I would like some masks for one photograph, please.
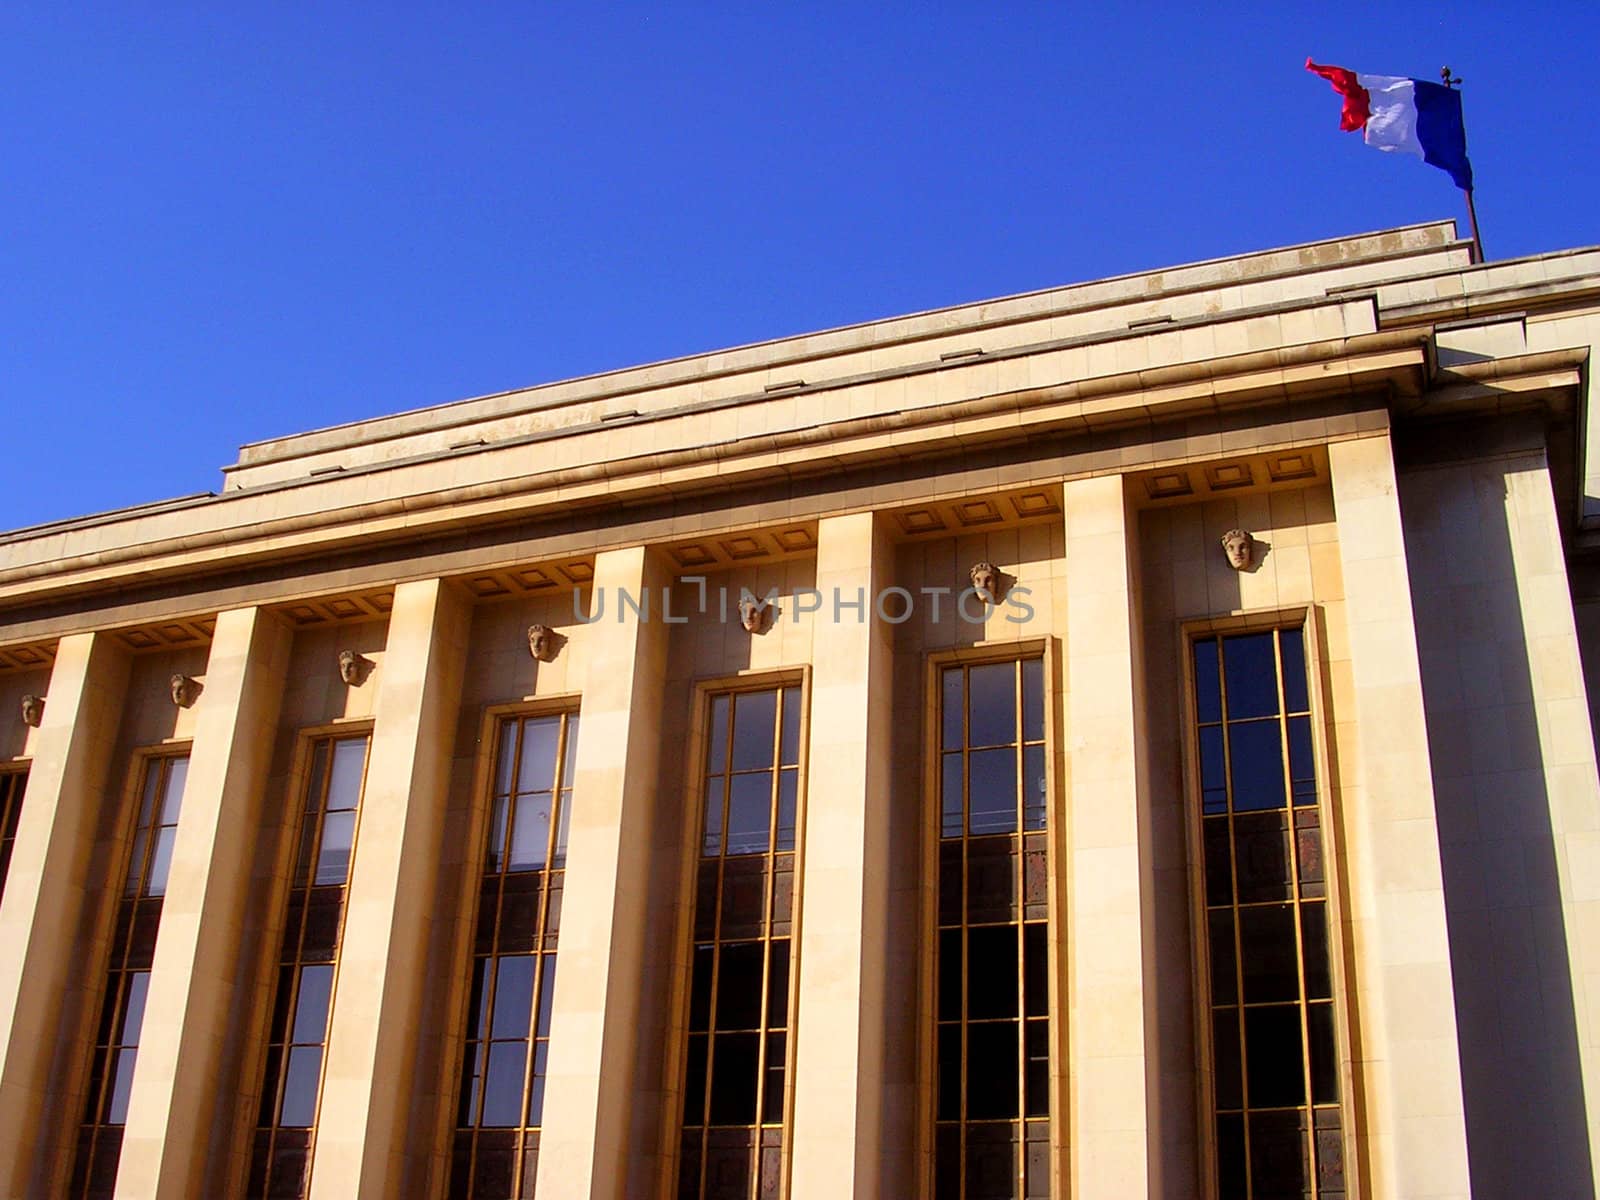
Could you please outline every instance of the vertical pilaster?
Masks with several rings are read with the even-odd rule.
[[[889,781],[893,655],[892,628],[876,614],[876,597],[891,581],[891,546],[871,512],[822,519],[818,532],[816,586],[824,598],[813,629],[806,816],[803,843],[797,1029],[795,1045],[791,1191],[792,1200],[862,1200],[879,1195],[888,877]]]
[[[645,909],[666,663],[666,633],[661,606],[668,575],[659,560],[642,546],[598,554],[592,585],[593,624],[585,632],[587,662],[569,831],[558,963],[537,1181],[540,1200],[622,1200],[630,1151],[628,1137],[644,950]],[[622,599],[647,604],[643,614]]]
[[[396,588],[374,710],[374,726],[347,896],[310,1183],[311,1200],[370,1200],[397,1195],[412,1093],[412,1079],[448,780],[470,622],[467,599],[441,580],[404,583]]]
[[[48,1148],[61,1130],[75,1127],[80,1113],[66,1111],[66,1100],[52,1074],[58,1043],[57,1021],[66,992],[87,972],[77,935],[81,922],[88,862],[102,805],[129,674],[128,658],[102,634],[81,634],[63,638],[58,645],[44,713],[34,741],[35,748],[0,914],[0,1076],[0,1197],[25,1196],[36,1190],[30,1182],[41,1146]]]
[[[1357,782],[1342,789],[1350,899],[1347,921],[1355,960],[1355,989],[1362,1043],[1358,1048],[1369,1106],[1369,1165],[1376,1194],[1416,1197],[1466,1197],[1470,1189],[1451,969],[1435,806],[1413,609],[1390,439],[1384,435],[1331,444],[1329,455],[1345,591],[1359,758]]]
[[[1136,570],[1136,517],[1127,505],[1122,478],[1111,476],[1069,481],[1064,487],[1066,612],[1065,680],[1067,693],[1066,740],[1070,782],[1067,794],[1068,899],[1065,944],[1069,962],[1068,1055],[1072,1117],[1070,1162],[1075,1200],[1115,1200],[1161,1194],[1155,1107],[1158,1033],[1154,979],[1154,870],[1143,705]]]
[[[292,640],[288,628],[256,607],[220,613],[208,658],[205,691],[196,704],[195,733],[151,976],[117,1179],[118,1200],[177,1200],[197,1194],[215,1119],[220,1057],[230,1015],[235,1011],[238,941],[261,824],[261,803]]]

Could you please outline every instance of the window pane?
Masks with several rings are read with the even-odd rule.
[[[735,1030],[757,1028],[762,1008],[763,943],[758,941],[723,944],[718,965],[716,1024],[717,1030]]]
[[[168,877],[176,834],[176,826],[162,826],[156,832],[149,870],[142,894],[146,896],[163,896]]]
[[[139,894],[145,870],[149,836],[149,829],[141,827],[136,832],[129,862],[129,866],[123,894],[130,896]]]
[[[1218,814],[1226,812],[1226,768],[1223,745],[1223,730],[1220,725],[1200,729],[1198,734],[1203,811],[1207,814]]]
[[[784,1028],[787,1024],[789,981],[789,942],[787,938],[772,939],[768,973],[766,1022],[770,1028]]]
[[[523,1041],[490,1043],[481,1124],[487,1126],[510,1127],[521,1125],[524,1074],[527,1063],[527,1043]]]
[[[351,811],[329,812],[323,819],[322,839],[318,851],[315,884],[338,884],[346,881],[355,825],[355,813]]]
[[[968,931],[968,961],[967,972],[969,1020],[1016,1017],[1018,1013],[1018,933],[1015,925],[974,927]]]
[[[367,738],[342,739],[334,744],[332,762],[326,806],[328,811],[354,810],[359,801],[362,775],[366,756]]]
[[[1234,1004],[1237,999],[1236,957],[1235,952],[1233,914],[1231,909],[1221,909],[1208,913],[1209,960],[1211,991],[1211,1003],[1216,1004]]]
[[[137,825],[142,828],[148,828],[156,823],[156,800],[161,793],[161,789],[164,760],[152,758],[147,765]]]
[[[1295,628],[1280,630],[1280,642],[1285,700],[1285,711],[1291,713],[1308,711],[1306,664],[1302,629]]]
[[[1250,1104],[1252,1108],[1292,1106],[1304,1103],[1304,1062],[1298,1006],[1287,1004],[1245,1009],[1245,1053]]]
[[[768,847],[772,800],[771,794],[772,780],[769,771],[733,776],[728,818],[727,853],[734,855],[766,852]]]
[[[1044,737],[1043,659],[1029,659],[1021,664],[1023,688],[1023,741],[1042,741]]]
[[[1308,999],[1330,998],[1332,996],[1326,923],[1326,906],[1320,902],[1300,906],[1305,976],[1305,993]]]
[[[1284,807],[1285,802],[1282,749],[1279,724],[1275,721],[1259,721],[1228,726],[1230,759],[1233,787],[1233,804],[1235,812]]]
[[[491,1033],[493,1038],[528,1037],[534,979],[535,957],[531,955],[503,956],[497,962],[496,984]]]
[[[137,1054],[137,1048],[128,1048],[114,1052],[112,1060],[113,1073],[104,1123],[116,1125],[125,1124],[129,1097]]]
[[[1288,740],[1290,764],[1290,774],[1295,805],[1315,804],[1316,798],[1315,773],[1313,759],[1310,721],[1309,717],[1293,717],[1288,720]]]
[[[516,757],[517,725],[512,722],[505,722],[500,725],[501,733],[496,766],[493,796],[500,797],[509,796],[513,788],[513,774]]]
[[[957,666],[942,671],[942,748],[946,750],[960,750],[963,745],[962,729],[963,707],[963,670]]]
[[[753,1124],[756,1117],[756,1102],[759,1035],[754,1033],[718,1034],[713,1040],[713,1054],[711,1100],[711,1123],[715,1125]]]
[[[1017,831],[1017,766],[1015,749],[1005,749],[974,751],[969,755],[970,790],[969,797],[969,833],[976,835]]]
[[[541,958],[540,1006],[535,1033],[540,1039],[549,1037],[555,995],[557,959],[555,954],[543,954]]]
[[[128,974],[123,1005],[123,1014],[117,1036],[118,1045],[135,1046],[139,1043],[150,977],[149,972],[141,971]]]
[[[1025,992],[1025,1010],[1028,1016],[1039,1017],[1048,1016],[1048,960],[1047,927],[1042,923],[1032,923],[1024,926]]]
[[[553,795],[547,792],[530,795],[519,795],[513,808],[511,840],[508,855],[507,869],[513,871],[540,869],[546,865],[548,853]]]
[[[710,731],[710,743],[708,755],[708,772],[715,774],[727,770],[727,728],[730,698],[724,695],[714,698],[711,706]]]
[[[299,980],[300,984],[291,1039],[294,1043],[321,1043],[325,1039],[328,1008],[334,969],[331,965],[312,965],[301,968]]]
[[[720,776],[715,776],[707,780],[704,814],[705,816],[702,854],[715,855],[721,853],[724,791],[724,779]]]
[[[494,871],[502,869],[505,851],[506,825],[509,813],[510,801],[506,796],[499,796],[493,801],[490,819],[490,829],[486,859],[488,869]]]
[[[533,1070],[530,1082],[528,1111],[526,1117],[527,1125],[534,1126],[542,1125],[542,1112],[545,1084],[548,1072],[548,1042],[542,1041],[535,1044]]]
[[[764,768],[773,766],[774,738],[777,694],[774,690],[739,694],[735,699],[733,766],[735,771]]]
[[[179,819],[182,798],[185,786],[189,764],[189,760],[186,756],[167,760],[169,766],[159,821],[162,825],[175,825]]]
[[[564,868],[570,828],[572,793],[569,789],[561,792],[557,800],[557,825],[555,846],[550,865],[558,869]]]
[[[967,1118],[971,1120],[1014,1118],[1020,1115],[1018,1103],[1018,1057],[1017,1024],[1014,1020],[968,1024]]]
[[[283,1099],[278,1124],[285,1127],[310,1127],[314,1122],[317,1093],[322,1055],[322,1046],[294,1046],[289,1053],[284,1085]]]
[[[551,791],[554,787],[557,749],[561,719],[557,717],[527,719],[523,723],[521,752],[516,786],[519,793]]]
[[[1006,662],[973,667],[969,673],[969,746],[1005,746],[1017,741],[1015,683],[1016,669],[1014,663]]]
[[[943,837],[959,837],[963,830],[963,755],[959,752],[944,754],[941,777],[941,801],[942,815],[941,832]]]
[[[1299,998],[1299,978],[1294,911],[1290,904],[1245,906],[1238,910],[1241,964],[1243,968],[1244,1002],[1248,1004],[1271,1001],[1295,1000]]]
[[[795,848],[798,769],[790,768],[780,772],[776,845],[777,851],[790,851]]]
[[[1196,640],[1193,646],[1197,715],[1201,724],[1221,721],[1219,672],[1217,653],[1217,643],[1215,637]]]
[[[1036,830],[1045,828],[1047,803],[1044,746],[1027,746],[1023,751],[1024,773],[1023,799],[1024,809],[1023,829]]]
[[[782,694],[783,710],[780,761],[783,765],[797,765],[799,761],[799,744],[801,709],[799,687],[789,687],[784,689]]]
[[[1319,1104],[1338,1102],[1338,1069],[1332,1004],[1310,1004],[1306,1012],[1310,1047],[1313,1102]]]
[[[1274,715],[1279,711],[1276,679],[1277,675],[1272,632],[1230,637],[1224,640],[1223,653],[1227,716],[1231,720]]]

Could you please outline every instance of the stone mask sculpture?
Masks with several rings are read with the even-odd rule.
[[[339,652],[338,661],[340,677],[347,685],[358,686],[363,682],[372,664],[368,659],[351,649],[344,649]]]
[[[1246,530],[1236,528],[1228,531],[1221,537],[1221,543],[1230,566],[1236,570],[1244,570],[1254,562],[1255,544],[1252,535]]]
[[[738,609],[741,624],[746,631],[752,634],[759,634],[764,630],[769,612],[767,602],[746,596],[739,603]]]
[[[21,716],[24,723],[31,727],[38,727],[41,723],[44,706],[44,698],[33,694],[26,694],[21,699]]]
[[[534,624],[528,628],[528,643],[530,652],[535,660],[546,664],[555,658],[559,648],[559,635],[551,628],[542,624]]]
[[[970,569],[971,586],[978,596],[990,605],[998,605],[1001,586],[1001,575],[997,567],[990,561],[980,561]]]
[[[175,673],[171,676],[170,683],[171,694],[174,704],[182,708],[189,708],[193,704],[199,693],[201,685],[194,679],[182,673]]]

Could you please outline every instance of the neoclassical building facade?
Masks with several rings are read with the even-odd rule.
[[[50,1198],[901,1200],[1593,1196],[1600,1120],[1600,795],[1591,700],[1600,626],[1600,467],[1593,353],[1600,344],[1600,249],[1478,264],[1450,223],[1433,223],[1088,283],[541,386],[246,446],[219,491],[0,534],[0,1197]]]

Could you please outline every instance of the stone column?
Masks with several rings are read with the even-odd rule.
[[[1066,613],[1065,658],[1069,893],[1064,943],[1069,960],[1068,1061],[1072,1112],[1069,1163],[1075,1200],[1115,1200],[1161,1194],[1157,1115],[1158,1029],[1155,992],[1154,873],[1137,590],[1137,517],[1129,508],[1120,476],[1074,480],[1064,485]]]
[[[1384,434],[1331,444],[1328,448],[1345,591],[1359,763],[1356,779],[1342,793],[1349,893],[1345,919],[1354,961],[1354,991],[1361,1041],[1358,1047],[1367,1105],[1367,1164],[1376,1194],[1413,1197],[1467,1197],[1470,1191],[1454,1000],[1435,806],[1413,609],[1390,439]]]
[[[448,781],[471,615],[466,598],[441,580],[402,583],[396,589],[374,707],[373,734],[348,889],[309,1192],[312,1200],[374,1200],[397,1195],[411,1105],[413,1072]]]
[[[630,1156],[629,1127],[644,951],[646,891],[657,780],[668,627],[663,623],[662,592],[670,580],[664,565],[643,546],[599,553],[592,583],[593,625],[585,631],[586,668],[575,770],[549,1058],[536,1192],[542,1200],[622,1200]],[[647,616],[620,603],[623,591],[634,601],[648,596]]]
[[[81,634],[63,638],[58,644],[42,721],[38,731],[0,914],[0,1078],[0,1196],[19,1197],[41,1192],[39,1154],[57,1151],[82,1114],[71,1110],[54,1074],[59,1037],[57,1022],[70,988],[98,985],[88,981],[78,936],[86,890],[87,867],[106,790],[107,779],[129,675],[128,657],[104,634]]]
[[[117,1180],[118,1200],[180,1200],[198,1193],[215,1120],[221,1048],[236,1005],[238,943],[261,826],[261,798],[268,771],[292,639],[287,626],[257,608],[245,608],[219,614],[208,660],[205,691],[196,704],[194,739],[152,971]]]
[[[884,1002],[888,883],[889,782],[893,651],[892,628],[875,613],[877,592],[891,583],[892,548],[872,513],[825,518],[819,523],[816,584],[824,599],[813,626],[807,793],[804,835],[794,1073],[791,1194],[793,1200],[863,1200],[880,1195],[880,1150],[884,1073]]]

